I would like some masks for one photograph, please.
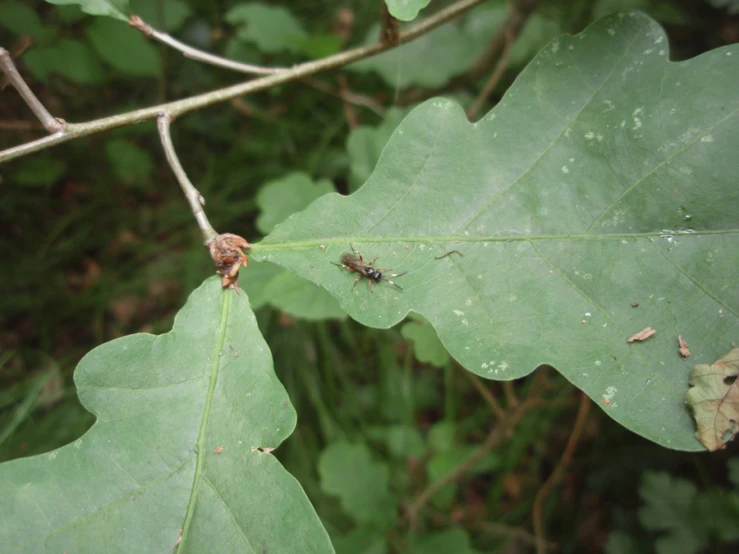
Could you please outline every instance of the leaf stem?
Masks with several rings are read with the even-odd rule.
[[[126,125],[156,118],[164,111],[174,118],[183,114],[240,96],[250,94],[289,82],[296,81],[323,71],[341,67],[392,48],[396,45],[377,42],[340,53],[315,61],[306,62],[285,70],[253,80],[169,103],[137,110],[80,124],[67,124],[65,129],[47,137],[20,145],[0,152],[0,163],[50,147],[64,142]],[[400,34],[398,45],[409,42],[427,33],[442,24],[462,14],[484,0],[458,0],[458,1]]]
[[[13,63],[10,53],[4,48],[0,47],[0,68],[23,99],[49,133],[56,133],[64,130],[64,122],[53,117],[50,113],[36,96],[24,80]]]
[[[170,130],[170,122],[172,117],[168,112],[164,112],[158,115],[157,125],[162,144],[166,155],[167,160],[181,187],[189,203],[202,234],[206,245],[214,238],[218,235],[209,222],[203,208],[205,202],[202,196],[189,179],[178,158],[171,139]]]

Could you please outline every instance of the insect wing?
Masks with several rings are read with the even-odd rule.
[[[363,271],[363,265],[360,260],[356,255],[349,253],[343,253],[341,256],[341,260],[343,264],[349,267],[359,271]]]

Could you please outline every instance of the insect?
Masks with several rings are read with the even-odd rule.
[[[360,252],[350,244],[350,248],[352,249],[352,253],[343,253],[341,256],[341,265],[331,261],[332,264],[352,272],[358,272],[359,276],[355,280],[352,289],[353,290],[359,280],[363,277],[368,278],[368,287],[373,294],[372,282],[379,282],[384,280],[399,290],[404,289],[386,277],[398,277],[406,274],[407,271],[395,274],[383,275],[382,271],[392,269],[390,268],[377,268],[373,267],[374,262],[379,258],[375,258],[369,262],[365,262]]]

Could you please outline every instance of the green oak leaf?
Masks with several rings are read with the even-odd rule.
[[[294,552],[297,543],[303,552],[332,553],[330,541],[300,485],[286,472],[270,452],[294,430],[296,418],[287,394],[274,374],[270,352],[257,327],[247,296],[221,290],[220,278],[211,278],[193,293],[176,318],[173,330],[165,335],[136,334],[105,343],[84,356],[74,375],[81,403],[98,418],[89,431],[73,443],[50,453],[0,464],[0,543],[4,552],[180,552]]]
[[[416,316],[414,321],[404,324],[401,329],[401,333],[403,337],[412,341],[414,346],[414,355],[420,362],[427,363],[440,368],[445,366],[449,359],[448,353],[439,339],[436,332],[432,326],[422,318]]]
[[[700,450],[684,400],[691,363],[678,356],[677,335],[684,336],[696,361],[715,360],[739,334],[739,289],[734,284],[739,258],[739,122],[739,46],[727,46],[679,63],[669,62],[666,35],[656,22],[639,13],[609,15],[578,35],[558,37],[530,63],[496,107],[480,121],[470,124],[460,106],[446,99],[433,99],[418,107],[398,126],[368,182],[352,196],[326,195],[280,225],[251,251],[254,257],[275,262],[329,290],[353,319],[381,329],[398,323],[411,311],[422,314],[434,327],[449,353],[470,371],[490,379],[518,379],[543,364],[551,364],[623,426],[664,446],[687,450]],[[408,271],[396,280],[403,292],[380,281],[371,295],[366,286],[351,288],[352,274],[334,266],[348,242],[390,273]],[[646,342],[626,343],[628,338],[649,325],[658,333]],[[436,259],[454,249],[463,254]]]
[[[389,13],[398,20],[405,21],[411,21],[415,19],[420,11],[429,5],[430,0],[385,0]]]
[[[279,267],[267,262],[252,262],[244,272],[245,278],[241,283],[253,300],[254,309],[268,303],[284,312],[300,318],[316,321],[328,319],[345,319],[346,315],[337,302],[326,290]],[[280,222],[309,205],[312,201],[329,192],[335,192],[335,188],[331,180],[325,179],[314,182],[306,173],[294,172],[282,178],[267,182],[260,189],[256,200],[261,212],[257,219],[256,225],[261,232],[268,233]]]
[[[49,3],[57,5],[77,5],[86,13],[92,15],[98,15],[107,16],[125,21],[128,21],[129,5],[128,0],[45,0]]]

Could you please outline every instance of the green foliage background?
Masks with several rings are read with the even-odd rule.
[[[347,318],[331,295],[266,262],[252,262],[241,278],[275,360],[275,369],[298,414],[298,428],[274,454],[306,490],[338,552],[489,552],[519,541],[526,549],[533,501],[564,450],[575,414],[577,391],[554,371],[538,371],[548,404],[529,411],[503,447],[491,451],[460,479],[434,495],[417,528],[410,529],[406,509],[427,485],[453,470],[482,443],[493,421],[489,406],[462,369],[446,355],[429,324],[417,319],[387,331],[364,328]],[[70,377],[76,364],[94,345],[138,331],[160,333],[171,329],[174,314],[213,269],[187,207],[164,159],[151,121],[71,143],[0,166],[3,190],[0,287],[0,461],[41,453],[75,440],[93,423],[79,403]],[[184,116],[172,129],[180,157],[205,199],[213,227],[255,239],[316,196],[331,190],[349,194],[366,181],[386,141],[410,106],[400,105],[409,88],[440,86],[464,72],[507,13],[504,4],[491,2],[475,16],[440,28],[416,44],[345,69]],[[732,451],[711,457],[666,451],[629,433],[592,409],[574,460],[544,506],[546,536],[564,551],[693,552],[707,545],[731,553],[737,518],[717,527],[715,515],[736,511],[735,460],[726,467]],[[70,121],[83,121],[217,88],[242,80],[241,76],[198,64],[149,41],[116,19],[86,15],[77,6],[0,0],[0,45],[19,53],[18,66],[51,112]],[[201,0],[131,1],[131,11],[189,44],[247,62],[286,66],[375,38],[380,6],[366,2],[287,2],[269,7]],[[530,58],[558,32],[574,33],[618,6],[646,10],[666,27],[673,59],[685,59],[735,40],[738,25],[717,2],[639,1],[624,3],[543,1],[511,53],[509,67],[487,106],[492,107]],[[0,149],[44,135],[13,91],[5,89],[0,106]],[[350,107],[359,126],[352,129],[341,101],[323,90],[339,91],[338,74],[370,103]],[[468,106],[488,75],[445,93]],[[354,23],[346,40],[337,31],[340,7],[351,11]],[[515,383],[515,394],[525,399],[535,379]],[[504,387],[485,383],[504,404]],[[673,498],[678,510],[670,512],[661,498]]]

